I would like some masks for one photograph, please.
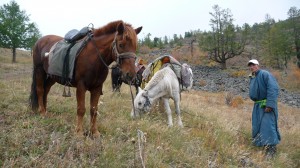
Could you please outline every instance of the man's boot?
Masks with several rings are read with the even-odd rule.
[[[267,147],[266,145],[266,150],[265,155],[267,159],[271,159],[275,156],[277,149],[276,150],[276,145],[268,145]]]

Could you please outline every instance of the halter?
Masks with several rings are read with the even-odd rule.
[[[136,54],[133,52],[129,52],[119,53],[117,49],[116,42],[117,44],[116,36],[117,38],[117,34],[116,32],[114,39],[112,43],[112,46],[113,50],[111,51],[115,52],[117,58],[116,63],[117,61],[117,66],[121,65],[120,64],[120,59],[129,59],[131,58],[136,59]],[[109,69],[111,69],[105,62],[103,59],[103,58],[98,48],[97,47],[95,40],[93,38],[93,34],[92,32],[88,33],[89,38],[89,40],[90,38],[93,44],[96,49],[97,53],[100,58],[100,59],[105,66]]]
[[[117,33],[116,32],[114,39],[112,43],[112,47],[114,52],[116,55],[117,59],[116,61],[119,66],[120,64],[120,59],[129,59],[131,58],[136,59],[136,54],[133,52],[129,52],[119,53],[117,47],[117,39],[116,41],[117,37]]]
[[[148,96],[142,95],[146,100],[144,105],[144,109],[146,107],[150,107],[151,105],[151,103],[148,95],[146,95]],[[148,91],[146,90],[145,90],[146,92]]]

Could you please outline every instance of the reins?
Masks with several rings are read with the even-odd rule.
[[[97,47],[96,43],[93,37],[93,33],[91,31],[88,35],[90,39],[92,42],[92,43],[96,49],[97,53],[98,56],[103,64],[109,69],[111,69],[106,63],[103,59],[103,58],[98,48]]]

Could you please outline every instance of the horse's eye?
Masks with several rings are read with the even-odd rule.
[[[122,48],[123,48],[123,44],[119,44],[119,47]]]
[[[141,106],[143,104],[140,102],[138,102],[138,105]]]

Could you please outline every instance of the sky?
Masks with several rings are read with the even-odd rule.
[[[95,29],[101,27],[112,21],[119,20],[129,23],[135,28],[143,26],[141,33],[137,37],[144,38],[150,33],[152,38],[157,37],[162,38],[166,36],[172,39],[174,34],[185,36],[183,33],[196,30],[207,31],[211,30],[210,25],[210,20],[212,17],[208,12],[214,12],[212,6],[217,5],[222,9],[230,9],[235,25],[241,26],[245,23],[252,24],[264,22],[266,14],[269,14],[275,21],[288,19],[288,10],[293,6],[300,10],[300,0],[86,0],[82,1],[68,0],[14,0],[20,6],[20,10],[25,11],[29,17],[31,22],[35,22],[42,35],[53,34],[63,36],[71,29],[80,29],[92,23]],[[7,4],[12,0],[0,0],[0,6]]]

